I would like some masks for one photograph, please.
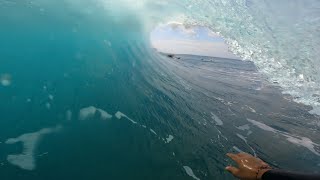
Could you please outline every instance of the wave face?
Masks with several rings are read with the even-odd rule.
[[[246,60],[253,61],[262,73],[266,75],[270,82],[274,83],[282,87],[283,93],[292,95],[295,101],[301,103],[314,107],[313,113],[319,114],[320,102],[320,71],[318,67],[320,66],[319,54],[320,43],[319,28],[320,24],[319,13],[320,2],[316,0],[307,1],[297,0],[293,1],[289,0],[281,1],[237,0],[219,0],[196,1],[192,0],[180,1],[154,1],[142,0],[133,2],[129,0],[125,0],[113,4],[109,2],[109,7],[121,7],[132,10],[139,18],[142,22],[143,27],[147,30],[145,33],[149,33],[151,28],[160,23],[166,23],[172,21],[180,22],[187,27],[198,25],[206,27],[221,34],[227,41],[230,46],[231,51]]]
[[[230,46],[232,51],[236,54],[247,60],[253,61],[260,71],[268,77],[269,81],[277,84],[282,87],[284,94],[289,94],[293,96],[296,102],[302,103],[315,107],[313,113],[317,113],[320,105],[319,92],[320,94],[320,74],[319,67],[320,63],[318,50],[320,45],[319,27],[320,25],[319,13],[320,2],[315,0],[307,1],[297,0],[293,1],[287,0],[279,2],[275,1],[243,0],[197,1],[187,1],[179,2],[178,6],[183,6],[183,12],[170,19],[181,22],[188,26],[193,25],[199,25],[207,27],[225,37]],[[170,7],[172,2],[165,5]]]
[[[225,166],[231,163],[224,155],[228,152],[244,151],[259,156],[275,167],[318,172],[320,152],[319,117],[309,113],[312,105],[316,114],[319,106],[319,48],[320,44],[319,27],[319,2],[311,0],[266,1],[222,0],[175,0],[160,1],[148,0],[39,0],[27,1],[1,0],[0,5],[0,152],[0,179],[52,179],[188,179],[233,179],[224,170]],[[149,34],[157,25],[176,21],[187,27],[204,26],[222,35],[234,53],[249,61],[187,55],[177,55],[171,59],[151,48]]]

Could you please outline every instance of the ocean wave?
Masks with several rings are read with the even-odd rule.
[[[191,26],[202,26],[208,28],[224,37],[229,45],[232,52],[246,60],[253,61],[258,68],[260,72],[267,76],[269,81],[282,88],[284,94],[290,94],[296,102],[314,107],[313,113],[320,114],[319,110],[320,106],[320,72],[318,67],[320,66],[320,53],[318,50],[320,46],[320,35],[318,30],[320,26],[319,10],[320,5],[319,1],[313,0],[308,1],[298,0],[287,0],[279,2],[275,0],[270,1],[248,0],[206,0],[198,1],[194,0],[180,1],[162,1],[140,0],[136,1],[128,0],[113,1],[99,0],[107,12],[111,12],[115,17],[119,16],[119,21],[123,21],[123,17],[128,17],[128,11],[139,20],[139,23],[134,25],[126,21],[123,23],[129,23],[132,27],[137,25],[141,27],[143,38],[147,39],[150,32],[157,26],[169,23],[173,25],[183,25],[186,33],[193,33]]]
[[[229,46],[231,51],[245,60],[253,61],[258,68],[260,72],[267,76],[269,81],[282,88],[284,94],[290,94],[296,102],[311,106],[315,109],[309,112],[311,113],[320,114],[320,69],[319,71],[320,62],[319,58],[320,38],[319,30],[320,24],[320,2],[316,0],[305,1],[301,0],[286,0],[279,2],[275,0],[268,1],[250,0],[204,0],[200,1],[196,0],[177,1],[127,0],[112,1],[106,0],[95,0],[90,3],[86,1],[65,0],[62,4],[76,12],[86,16],[94,16],[98,18],[105,15],[94,13],[98,9],[103,9],[107,15],[114,20],[115,25],[120,26],[124,29],[131,29],[127,32],[128,38],[139,39],[143,39],[146,47],[150,49],[149,37],[149,33],[156,27],[162,24],[184,25],[184,31],[187,33],[193,33],[191,26],[201,26],[206,27],[224,37]],[[42,6],[54,5],[54,3],[47,1],[40,1],[36,0],[28,5],[34,7],[39,7],[40,11],[46,11]]]

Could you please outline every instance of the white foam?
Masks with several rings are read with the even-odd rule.
[[[249,108],[251,112],[256,113],[256,110],[250,107],[247,108]]]
[[[223,125],[223,123],[221,119],[217,116],[211,112],[212,117],[211,115],[211,117],[214,121],[215,119],[216,125],[221,126]]]
[[[146,125],[142,125],[143,128],[147,128],[147,126]]]
[[[122,112],[118,111],[119,112],[116,112],[115,116],[117,119],[121,119],[124,115],[125,116]]]
[[[183,166],[184,169],[189,176],[193,178],[193,179],[200,180],[200,178],[196,177],[195,174],[194,174],[192,169],[188,166]]]
[[[11,138],[6,141],[6,144],[14,144],[20,142],[24,143],[23,144],[23,150],[21,154],[9,155],[7,157],[7,161],[12,164],[26,170],[33,170],[37,167],[36,166],[34,155],[35,150],[40,140],[44,135],[49,134],[55,132],[57,132],[61,127],[58,126],[54,128],[49,128],[41,129],[41,130],[37,132],[24,134],[16,138]]]
[[[71,110],[67,110],[66,115],[66,119],[69,121],[71,121],[72,117],[72,111]]]
[[[247,125],[243,125],[236,128],[243,131],[248,130],[250,129],[249,124],[245,124]]]
[[[9,74],[2,74],[0,77],[0,84],[1,82],[2,86],[6,86],[4,87],[9,86],[11,85],[11,75]]]
[[[117,119],[121,119],[123,117],[127,119],[134,124],[137,124],[137,122],[133,120],[121,112],[119,111],[117,112],[116,112],[115,116]]]
[[[212,97],[224,103],[225,101],[225,100],[219,97]]]
[[[251,132],[249,124],[245,124],[247,125],[244,125],[237,127],[236,128],[243,131],[247,131],[247,135],[248,135],[252,134],[252,130]]]
[[[11,81],[10,81],[6,79],[2,79],[1,82],[2,85],[5,86],[10,86],[11,85]]]
[[[254,125],[260,128],[261,129],[266,130],[264,131],[274,132],[274,133],[278,131],[273,128],[266,125],[262,123],[251,119],[246,119]]]
[[[241,134],[237,134],[237,136],[245,142],[247,146],[251,149],[254,154],[254,156],[256,156],[256,152],[255,151],[248,143],[246,137],[242,136]]]
[[[251,107],[246,105],[246,106],[252,113],[256,113],[256,110]]]
[[[169,135],[168,138],[167,137],[165,143],[169,143],[175,138],[171,135]]]
[[[94,116],[96,112],[97,108],[93,106],[90,106],[86,108],[82,108],[79,113],[79,120],[83,120],[94,117]]]
[[[99,111],[101,115],[101,119],[105,120],[108,119],[112,118],[112,115],[111,115],[105,111],[101,109],[97,109],[97,111]]]
[[[51,109],[51,105],[48,101],[45,105],[47,109]]]
[[[312,107],[314,108],[310,111],[309,112],[310,114],[319,115],[320,115],[320,106],[316,106],[318,107]]]
[[[54,98],[54,96],[50,94],[49,93],[48,98],[51,100],[55,99]]]
[[[150,130],[153,134],[157,135],[157,134],[154,130],[150,128]]]
[[[247,143],[247,141],[245,137],[239,134],[236,135],[241,139],[246,143]]]
[[[319,148],[319,144],[317,144],[313,142],[308,138],[304,137],[298,137],[298,138],[287,135],[283,135],[286,136],[288,141],[299,146],[301,146],[305,147],[315,154],[319,156],[320,156],[320,153],[315,150],[315,146],[318,146]]]
[[[240,153],[243,152],[242,150],[235,146],[233,146],[233,149]]]
[[[82,108],[79,113],[79,120],[83,120],[94,117],[94,115],[98,112],[100,113],[100,117],[103,121],[104,120],[112,118],[112,114],[111,116],[109,113],[102,109],[97,108],[93,106],[90,106],[86,108]]]
[[[250,122],[254,125],[255,125],[260,128],[266,131],[267,131],[279,134],[287,138],[288,141],[296,145],[301,146],[302,146],[308,149],[315,154],[319,156],[320,156],[320,153],[316,151],[316,147],[320,148],[320,145],[311,141],[309,138],[305,137],[301,137],[296,135],[292,135],[288,133],[277,130],[266,125],[262,123],[255,121],[256,120],[246,119]]]
[[[38,155],[38,157],[41,157],[49,154],[49,152],[45,152],[43,153]]]

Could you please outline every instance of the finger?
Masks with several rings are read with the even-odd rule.
[[[270,167],[270,165],[262,161],[261,165],[264,167]]]
[[[234,161],[238,163],[239,163],[239,157],[235,154],[229,153],[225,154]]]
[[[268,164],[259,158],[257,158],[263,167],[264,166],[269,166],[269,164]]]
[[[225,169],[235,176],[237,176],[239,172],[239,169],[235,167],[231,166],[227,166]]]
[[[243,152],[241,152],[237,154],[239,157],[252,156],[250,154]]]

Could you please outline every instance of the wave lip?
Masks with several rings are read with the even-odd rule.
[[[280,2],[273,0],[269,1],[249,0],[244,0],[234,1],[228,0],[224,1],[204,0],[199,3],[188,1],[178,4],[186,10],[172,17],[163,17],[162,19],[168,22],[180,22],[186,27],[199,26],[206,27],[224,37],[229,46],[231,51],[243,59],[254,62],[260,72],[264,74],[270,82],[282,88],[284,94],[290,94],[295,102],[305,104],[314,108],[310,113],[320,115],[320,50],[320,36],[319,32],[320,22],[319,16],[320,12],[320,2],[316,0],[305,1],[299,0],[296,1],[286,0]],[[187,32],[193,32],[187,29]]]

